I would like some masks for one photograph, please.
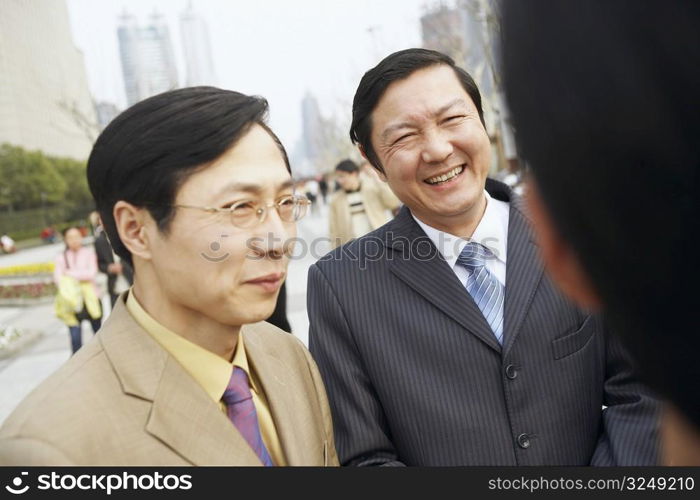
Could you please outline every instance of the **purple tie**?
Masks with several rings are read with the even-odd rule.
[[[272,466],[274,465],[262,438],[257,418],[257,413],[253,401],[246,372],[241,367],[234,367],[233,372],[228,385],[221,400],[226,404],[228,416],[235,426],[257,455],[265,466]]]

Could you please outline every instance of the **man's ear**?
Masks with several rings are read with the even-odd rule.
[[[575,251],[567,242],[563,240],[554,226],[553,222],[545,206],[533,179],[529,177],[526,198],[544,263],[551,277],[561,290],[580,306],[589,310],[598,310],[601,306],[601,302],[587,274],[584,270]]]
[[[358,148],[362,156],[367,163],[374,169],[378,176],[380,180],[381,180],[386,183],[387,179],[383,171],[378,170],[380,169],[375,168],[365,152],[364,148],[360,145],[358,145]]]
[[[122,242],[134,257],[139,257],[148,261],[151,257],[151,252],[149,236],[147,226],[155,226],[155,222],[148,213],[146,209],[136,207],[126,201],[120,200],[115,205],[113,209],[113,214],[117,230],[120,238]]]

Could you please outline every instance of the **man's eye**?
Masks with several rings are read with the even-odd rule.
[[[393,144],[396,144],[409,138],[415,135],[414,133],[410,133],[403,135],[396,139]]]
[[[237,203],[230,206],[229,207],[234,214],[244,214],[250,212],[254,212],[256,209],[254,202],[240,202],[242,203]]]
[[[447,123],[448,123],[456,121],[464,118],[464,115],[456,115],[448,117],[442,122]]]
[[[287,206],[287,207],[295,205],[295,198],[290,196],[291,197],[285,197],[278,201],[279,205],[283,206]]]

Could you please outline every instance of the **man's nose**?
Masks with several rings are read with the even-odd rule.
[[[447,158],[453,153],[454,149],[447,134],[443,131],[438,129],[432,129],[426,133],[421,154],[422,160],[427,163],[435,163],[444,161]]]
[[[278,259],[283,257],[288,246],[290,238],[294,236],[294,224],[286,223],[282,221],[277,210],[273,207],[267,207],[267,212],[263,221],[258,227],[259,236],[263,241],[258,245],[260,253],[269,258]]]

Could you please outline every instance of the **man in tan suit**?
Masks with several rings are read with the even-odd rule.
[[[351,240],[362,236],[381,226],[390,220],[390,214],[396,211],[400,206],[400,202],[385,183],[376,176],[370,177],[361,174],[360,169],[356,163],[348,159],[340,162],[335,168],[336,178],[341,189],[334,194],[330,202],[329,227],[330,238],[334,246],[339,246]]]
[[[88,181],[114,251],[135,269],[134,286],[120,297],[115,308],[97,336],[35,390],[17,408],[0,429],[0,465],[337,465],[330,413],[324,388],[312,358],[296,338],[260,320],[269,317],[285,275],[291,248],[285,243],[296,235],[295,222],[305,214],[309,201],[293,192],[287,156],[281,143],[265,123],[266,100],[204,86],[167,92],[138,103],[117,117],[98,138],[88,163]]]

